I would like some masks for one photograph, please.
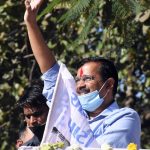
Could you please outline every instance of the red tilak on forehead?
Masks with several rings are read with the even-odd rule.
[[[79,74],[81,78],[83,75],[83,71],[81,67]]]

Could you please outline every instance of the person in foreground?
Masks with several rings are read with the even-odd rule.
[[[110,144],[113,148],[126,148],[129,143],[135,143],[140,149],[140,138],[141,126],[140,119],[137,113],[133,110],[129,108],[122,108],[120,109],[117,103],[114,99],[115,95],[117,91],[118,79],[118,74],[114,65],[110,60],[100,57],[92,57],[83,59],[79,65],[77,71],[77,75],[75,79],[76,83],[76,91],[78,95],[79,100],[88,117],[87,118],[89,122],[90,126],[95,138],[100,145],[104,143]],[[39,0],[30,2],[29,0],[25,0],[26,11],[24,17],[25,22],[27,29],[29,38],[34,55],[38,63],[43,74],[44,84],[44,88],[43,93],[50,102],[51,100],[53,91],[59,70],[59,66],[53,54],[49,49],[43,38],[36,21],[36,15],[41,4],[44,0]]]
[[[18,105],[23,109],[23,113],[25,117],[25,121],[27,125],[24,130],[21,136],[24,139],[21,145],[22,146],[39,146],[42,139],[45,127],[45,125],[49,109],[46,103],[46,99],[43,95],[42,93],[43,87],[43,81],[39,80],[35,80],[28,88],[26,88],[22,96],[19,101]]]

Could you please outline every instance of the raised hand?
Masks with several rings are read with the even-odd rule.
[[[25,4],[26,10],[24,15],[24,19],[26,23],[29,23],[36,22],[36,16],[39,8],[44,0],[25,0]]]
[[[41,5],[44,0],[25,0],[25,4],[26,10],[24,15],[24,19],[27,29],[28,35],[32,49],[34,55],[38,63],[42,73],[46,72],[49,69],[54,65],[56,61],[54,56],[52,52],[49,49],[46,43],[45,42],[43,37],[41,33],[37,23],[36,21],[36,17],[38,10],[39,9]]]

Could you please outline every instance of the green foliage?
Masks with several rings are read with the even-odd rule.
[[[112,0],[112,8],[113,16],[118,19],[124,19],[132,15],[134,15],[134,16],[138,14],[139,13],[144,10],[144,7],[140,1],[132,0],[125,0],[127,1],[123,0]]]
[[[70,21],[75,19],[80,16],[83,11],[84,13],[86,9],[90,7],[91,1],[92,0],[84,0],[80,1],[76,0],[77,1],[71,1],[71,8],[63,15],[62,16],[59,21],[63,21],[64,24],[68,23]]]
[[[116,63],[119,74],[119,84],[118,93],[116,97],[117,101],[123,106],[131,107],[138,111],[140,115],[142,123],[142,148],[150,148],[149,139],[150,131],[149,127],[150,123],[150,113],[149,109],[150,105],[149,101],[150,93],[150,34],[150,17],[149,13],[150,7],[150,2],[146,0],[139,1],[139,0],[87,0],[52,0],[48,4],[44,3],[41,13],[38,17],[39,24],[50,49],[52,49],[56,55],[57,59],[65,63],[74,75],[76,64],[81,58],[90,56],[101,55],[111,59]],[[4,150],[15,149],[15,141],[18,134],[19,124],[21,121],[20,111],[15,107],[18,100],[22,93],[25,86],[32,80],[40,77],[41,74],[34,58],[27,38],[25,26],[23,22],[24,6],[24,1],[10,0],[5,1],[1,0],[0,5],[0,69],[0,129],[1,133],[0,140],[0,149]]]
[[[44,15],[51,12],[55,6],[59,4],[61,1],[62,0],[57,0],[53,1],[47,5],[47,6],[40,14],[37,18],[38,21],[43,15]]]
[[[82,28],[82,32],[81,32],[78,40],[84,40],[87,36],[87,35],[91,28],[94,24],[94,18],[98,18],[98,15],[100,15],[100,17],[107,17],[109,18],[104,18],[107,19],[111,19],[112,24],[110,24],[114,26],[117,23],[121,23],[122,25],[123,26],[119,26],[122,28],[122,32],[124,32],[124,35],[129,32],[125,31],[126,28],[124,23],[125,22],[129,19],[129,18],[134,17],[141,12],[147,9],[147,8],[145,5],[144,1],[128,0],[127,1],[121,0],[92,0],[94,1],[88,0],[81,0],[67,1],[67,0],[65,1],[66,5],[65,5],[68,10],[66,13],[62,14],[62,15],[59,20],[59,22],[61,22],[65,25],[70,22],[81,18],[82,16],[84,20],[85,20],[83,24],[85,26]],[[51,12],[52,10],[52,8],[54,8],[58,5],[63,5],[64,3],[64,1],[54,0],[56,1],[51,2],[41,14],[38,18],[39,18],[44,14],[47,12]],[[108,17],[108,13],[109,13],[110,18]],[[107,14],[106,16],[103,14]],[[147,4],[149,4],[148,1]],[[105,8],[106,6],[106,10]]]

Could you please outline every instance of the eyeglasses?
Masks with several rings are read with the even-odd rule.
[[[95,77],[90,75],[85,75],[81,77],[75,77],[75,81],[77,85],[81,80],[86,83],[89,82],[96,80],[95,79]]]

